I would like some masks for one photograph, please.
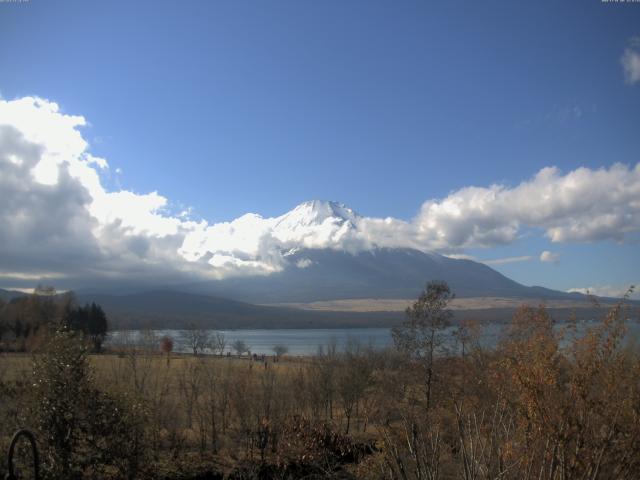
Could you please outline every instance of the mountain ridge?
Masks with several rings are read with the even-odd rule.
[[[401,310],[361,311],[300,309],[287,306],[254,305],[227,299],[178,291],[158,289],[125,295],[85,294],[76,296],[79,303],[86,303],[94,301],[102,306],[108,317],[111,330],[146,329],[181,329],[196,328],[219,329],[282,329],[293,328],[300,329],[374,327],[390,327],[402,321],[405,313]],[[509,321],[518,306],[516,302],[510,305],[496,304],[489,308],[474,306],[470,308],[452,308],[454,321],[473,320],[480,322],[498,323]],[[548,307],[549,314],[558,321],[568,320],[573,314],[579,320],[591,319],[602,313],[602,308],[610,308],[610,305],[595,306],[585,301],[582,306],[575,305],[567,306],[552,303]]]
[[[580,298],[580,294],[563,292],[536,286],[530,288],[508,278],[485,264],[466,259],[456,259],[414,249],[381,247],[354,253],[336,249],[316,249],[302,248],[288,253],[285,257],[286,264],[280,272],[275,272],[267,276],[239,277],[203,282],[197,282],[180,286],[181,290],[214,295],[259,304],[302,302],[363,298],[416,298],[426,283],[432,280],[446,281],[458,297],[503,297],[565,299]]]
[[[397,312],[378,312],[373,315],[362,312],[315,312],[286,307],[255,305],[230,299],[173,290],[155,289],[123,295],[87,293],[77,295],[77,300],[80,304],[95,302],[101,305],[107,314],[111,324],[115,329],[168,328],[215,328],[222,329],[273,328],[325,328],[387,326],[399,321],[401,315]]]

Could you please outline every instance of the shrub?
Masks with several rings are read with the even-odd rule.
[[[88,359],[88,349],[76,333],[61,325],[54,332],[43,353],[34,357],[33,414],[39,439],[42,443],[43,451],[42,459],[45,475],[52,478],[63,479],[103,476],[108,472],[117,471],[121,473],[120,477],[133,478],[138,470],[139,461],[143,456],[142,426],[144,419],[144,409],[140,402],[133,402],[124,397],[118,399],[96,389]]]

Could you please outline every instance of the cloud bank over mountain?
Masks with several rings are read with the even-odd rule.
[[[633,166],[617,164],[597,170],[582,167],[564,174],[554,167],[543,168],[532,178],[517,185],[470,186],[451,192],[446,198],[426,200],[413,220],[363,217],[346,206],[332,202],[305,202],[280,217],[266,218],[252,212],[228,222],[213,223],[191,220],[188,215],[170,212],[168,200],[157,192],[141,194],[126,190],[108,191],[100,178],[109,168],[107,160],[93,156],[81,130],[87,123],[84,117],[64,114],[57,104],[40,98],[26,97],[10,101],[0,99],[0,282],[6,285],[29,281],[67,278],[70,282],[112,280],[125,277],[130,281],[181,281],[187,278],[220,278],[232,275],[265,275],[285,268],[290,254],[300,248],[332,248],[355,252],[381,247],[405,247],[461,255],[466,248],[504,245],[515,241],[527,229],[538,229],[553,242],[584,242],[611,239],[622,242],[628,235],[640,230],[640,163]],[[298,258],[296,268],[307,268],[310,263]]]

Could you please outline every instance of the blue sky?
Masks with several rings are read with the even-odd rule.
[[[582,166],[595,170],[618,162],[634,167],[640,159],[640,82],[626,82],[620,57],[640,33],[640,4],[611,4],[598,1],[561,2],[547,1],[525,2],[223,1],[33,1],[0,4],[0,94],[7,100],[33,95],[57,102],[65,113],[84,116],[89,124],[81,129],[94,155],[108,159],[110,168],[100,174],[106,189],[161,193],[175,210],[191,206],[195,216],[212,223],[231,220],[251,211],[267,217],[280,215],[303,201],[316,198],[342,201],[363,215],[412,220],[426,200],[439,199],[467,186],[487,187],[496,182],[513,188],[545,167],[557,166],[564,174]],[[487,248],[466,247],[463,253],[482,259],[532,256],[532,260],[492,265],[518,281],[564,289],[600,285],[623,285],[639,280],[640,250],[633,232],[621,242],[610,239],[552,242],[534,227],[504,245]],[[561,254],[557,264],[537,261],[543,249]]]

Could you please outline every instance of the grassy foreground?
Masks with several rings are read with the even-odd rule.
[[[97,355],[89,353],[81,336],[67,331],[54,331],[40,350],[31,354],[0,354],[0,448],[5,450],[12,431],[23,426],[36,432],[46,478],[250,478],[509,479],[640,478],[640,356],[634,348],[624,347],[625,311],[617,306],[585,335],[577,336],[571,324],[558,331],[544,309],[524,307],[506,327],[497,348],[488,351],[480,345],[478,326],[464,325],[456,331],[461,353],[431,357],[399,351],[373,351],[354,342],[341,354],[330,348],[315,357],[260,361],[223,357],[162,354],[140,347]],[[29,462],[27,452],[20,450],[22,471]]]

